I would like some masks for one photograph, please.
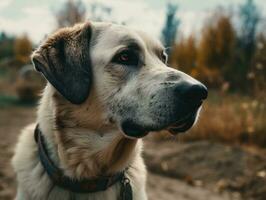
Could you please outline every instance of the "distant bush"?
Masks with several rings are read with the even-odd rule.
[[[28,102],[37,100],[40,96],[41,90],[44,88],[45,82],[44,78],[32,68],[34,67],[30,65],[26,65],[28,66],[25,66],[21,69],[17,79],[14,86],[16,93],[19,99],[24,102]]]
[[[30,62],[30,56],[32,52],[32,44],[28,37],[25,34],[24,36],[16,38],[15,41],[14,45],[15,59],[18,61],[23,64],[26,64]]]
[[[16,92],[18,96],[21,101],[28,102],[37,100],[38,96],[38,92],[40,92],[39,88],[28,82],[21,80],[20,80],[15,84]]]

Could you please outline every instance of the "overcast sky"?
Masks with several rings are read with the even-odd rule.
[[[13,34],[20,34],[27,33],[33,41],[37,43],[44,38],[45,34],[48,34],[56,28],[54,14],[66,0],[0,0],[0,31],[4,31]],[[154,36],[159,37],[165,18],[165,14],[166,6],[169,0],[82,0],[86,6],[88,11],[92,2],[102,3],[107,6],[112,8],[111,20],[121,23],[122,22],[126,22],[129,26],[146,31]],[[171,0],[179,5],[178,17],[181,17],[181,22],[180,30],[185,34],[199,30],[205,18],[210,15],[210,11],[219,6],[236,8],[239,4],[243,4],[246,0]],[[264,16],[266,12],[266,0],[255,0]]]

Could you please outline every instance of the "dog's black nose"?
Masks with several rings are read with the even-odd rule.
[[[187,82],[187,83],[181,85],[183,86],[176,87],[180,95],[181,93],[181,98],[186,102],[192,103],[195,104],[200,103],[205,99],[206,99],[208,95],[208,91],[205,85],[204,85],[200,83],[192,83]]]
[[[208,95],[208,91],[206,87],[202,84],[194,84],[196,85],[192,85],[186,89],[185,90],[183,94],[184,94],[184,98],[186,98],[188,100],[197,101],[206,99]]]

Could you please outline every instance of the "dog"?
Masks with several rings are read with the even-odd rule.
[[[47,38],[33,54],[32,59],[35,69],[41,73],[48,81],[43,93],[38,110],[36,123],[30,125],[23,130],[19,138],[12,161],[12,165],[17,176],[18,186],[16,200],[109,200],[122,199],[147,200],[146,187],[146,169],[141,155],[142,147],[142,138],[151,132],[167,130],[174,135],[186,131],[191,128],[197,119],[202,103],[207,97],[207,89],[203,84],[186,74],[182,72],[167,66],[167,56],[165,49],[159,41],[141,31],[133,30],[125,26],[101,22],[85,22],[74,26],[60,29]],[[58,178],[57,172],[62,175]],[[85,181],[85,186],[80,185]]]

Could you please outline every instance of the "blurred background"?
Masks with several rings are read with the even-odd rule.
[[[154,37],[159,38],[166,47],[169,58],[169,66],[179,69],[200,80],[207,85],[210,91],[209,97],[203,108],[198,124],[187,133],[174,138],[163,132],[156,134],[145,139],[144,155],[149,172],[147,188],[150,199],[210,200],[245,199],[266,200],[266,0],[207,0],[203,1],[189,0],[184,1],[178,0],[167,1],[161,0],[55,0],[0,0],[0,162],[0,199],[6,200],[13,199],[15,192],[15,179],[10,164],[13,148],[22,127],[35,120],[37,103],[46,81],[37,73],[33,69],[30,59],[31,52],[51,33],[61,27],[69,26],[85,20],[104,21],[109,21],[145,31]]]

